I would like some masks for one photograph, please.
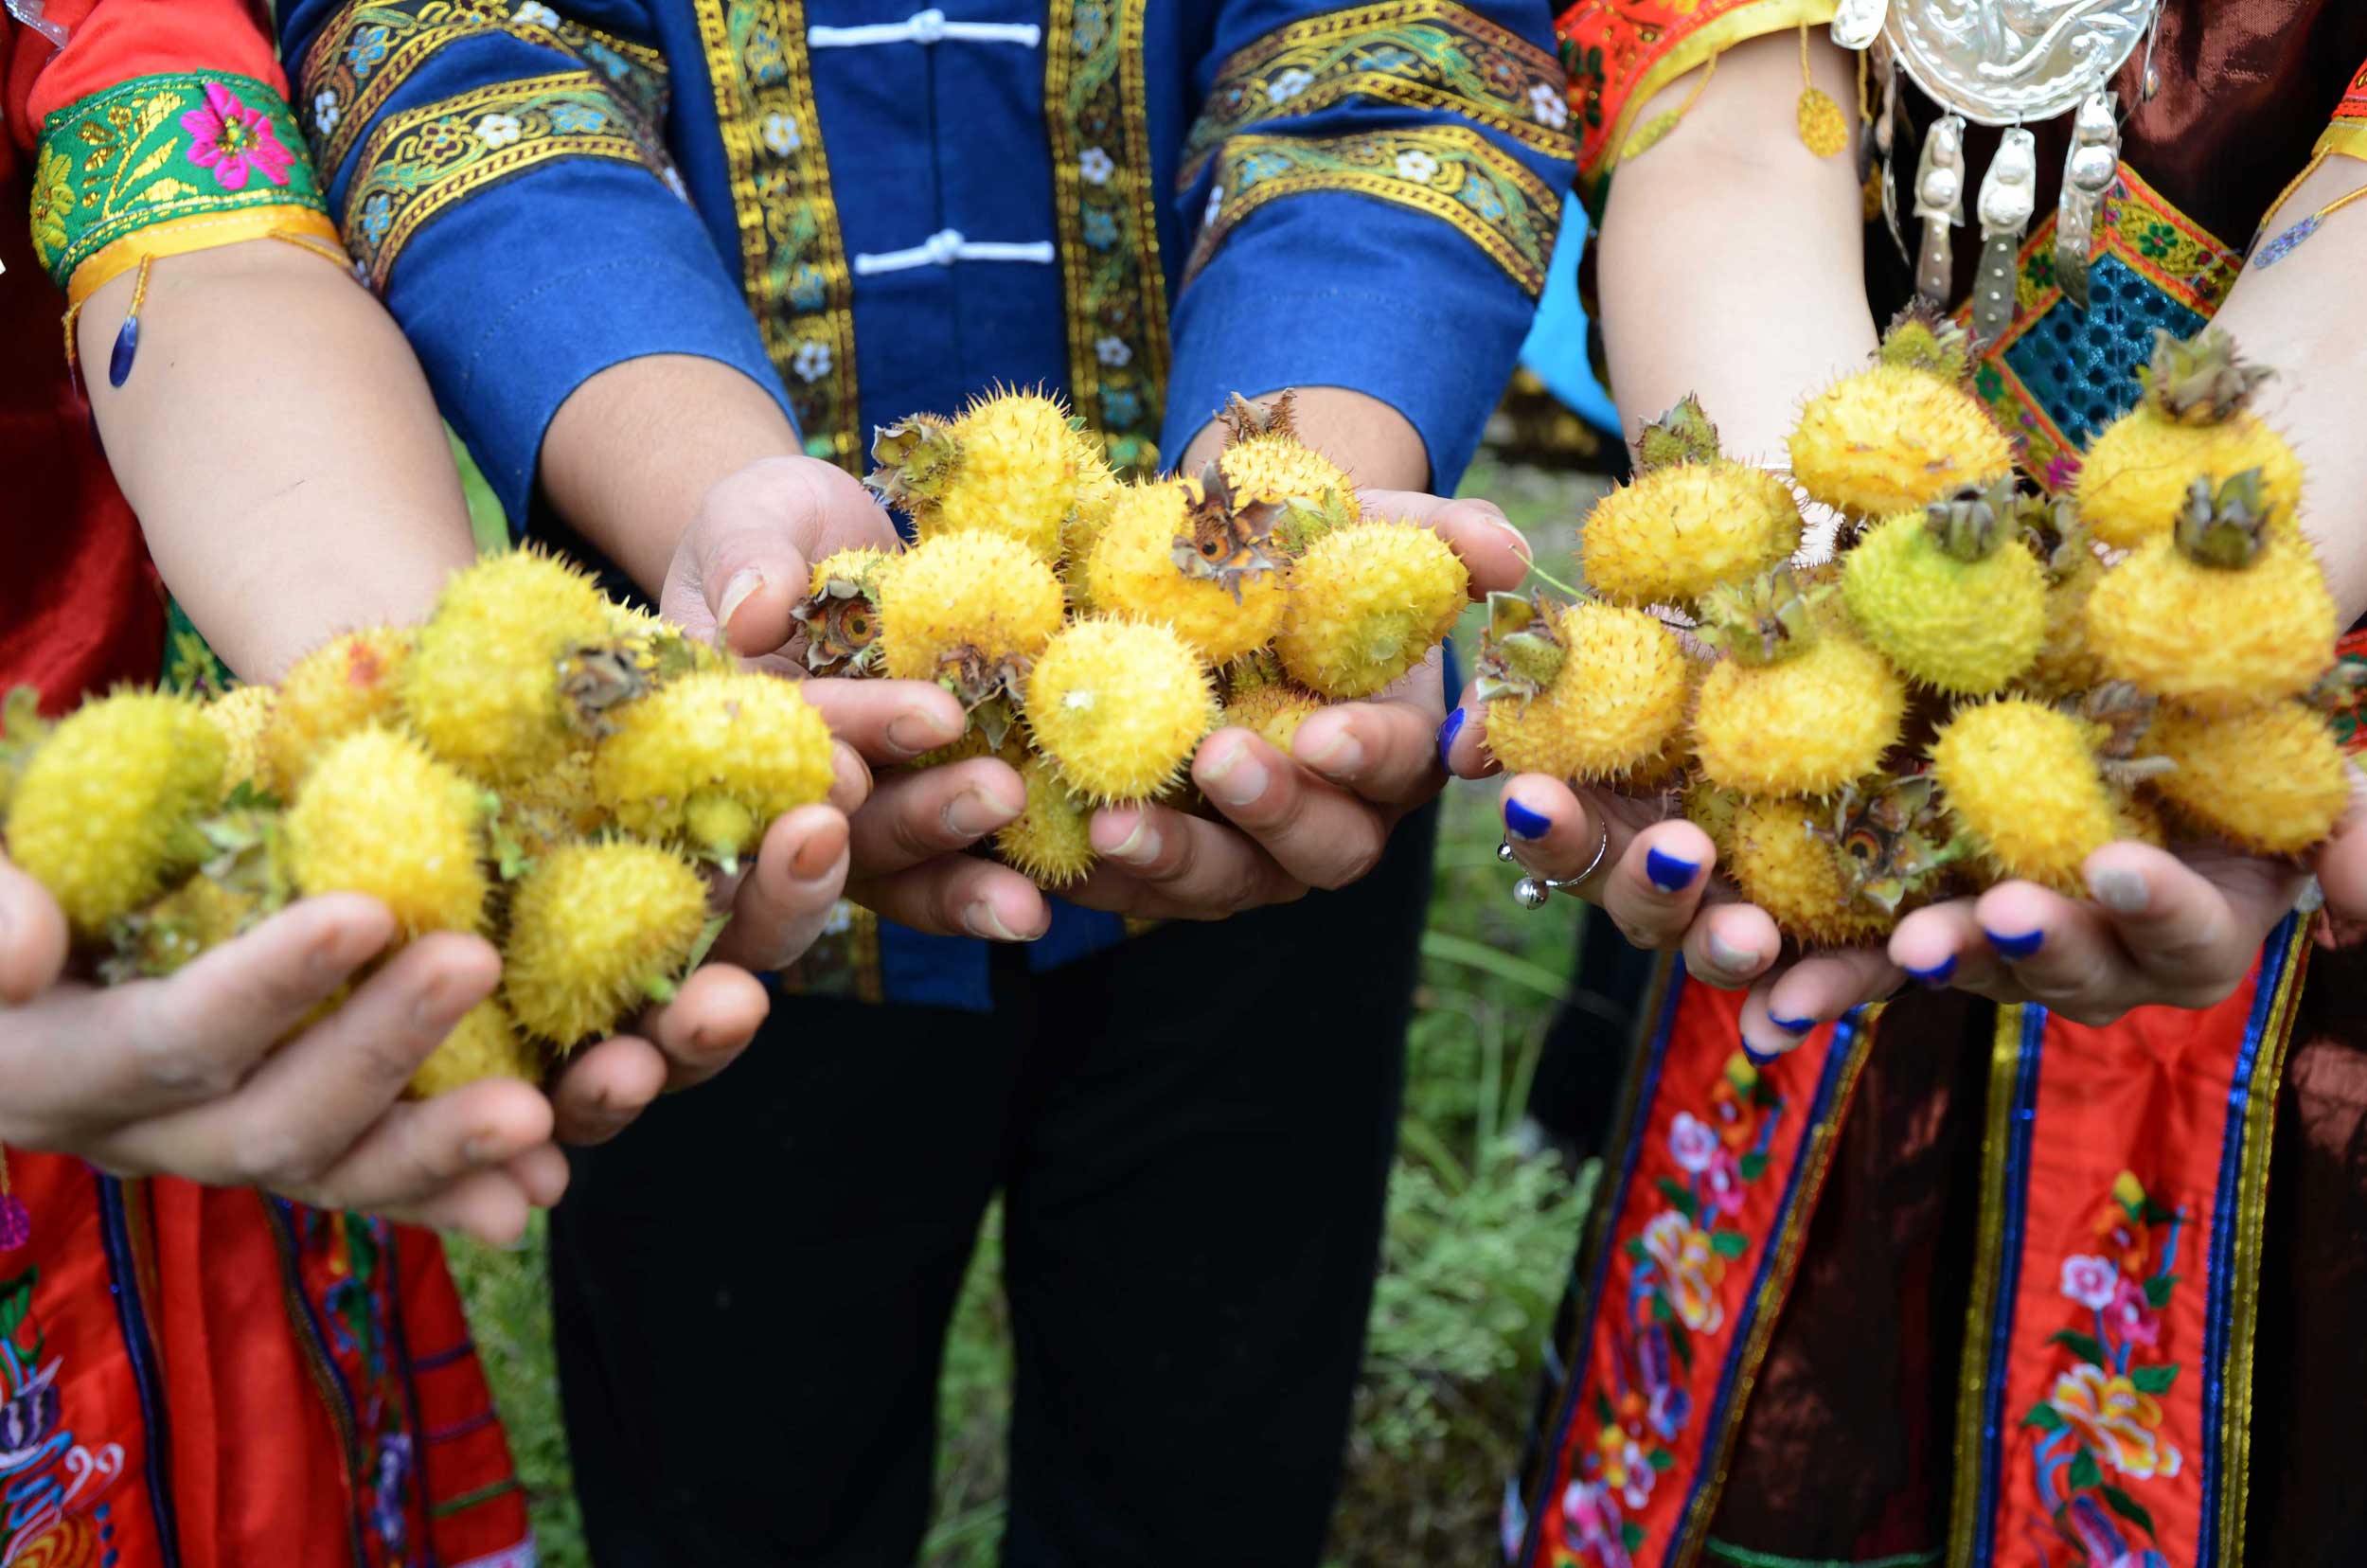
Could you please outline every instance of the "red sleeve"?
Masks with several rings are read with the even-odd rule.
[[[43,16],[68,28],[68,42],[62,51],[29,26],[9,24],[6,65],[6,117],[14,148],[29,151],[47,114],[137,77],[187,71],[212,71],[247,76],[269,83],[284,95],[286,89],[260,0],[47,0]]]

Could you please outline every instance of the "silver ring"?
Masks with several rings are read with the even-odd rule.
[[[1513,888],[1514,899],[1524,909],[1534,910],[1543,908],[1553,892],[1574,888],[1594,875],[1607,858],[1610,835],[1606,825],[1596,850],[1586,867],[1575,876],[1564,879],[1544,878],[1533,875],[1523,877]],[[1508,841],[1501,841],[1498,853],[1499,861],[1510,863],[1515,857]]]

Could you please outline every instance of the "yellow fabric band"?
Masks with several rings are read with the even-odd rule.
[[[289,205],[243,208],[170,220],[129,232],[81,261],[66,284],[69,308],[77,309],[107,282],[147,261],[258,239],[276,238],[341,254],[342,246],[336,229],[327,215],[310,206]]]

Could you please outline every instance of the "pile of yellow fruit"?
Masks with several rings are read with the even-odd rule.
[[[548,1058],[605,1030],[647,1000],[665,1000],[716,935],[702,861],[731,866],[779,813],[825,799],[834,777],[828,727],[790,681],[736,670],[728,659],[604,597],[586,575],[540,553],[490,556],[451,580],[425,625],[348,633],[304,656],[277,687],[241,685],[214,700],[127,689],[89,702],[51,727],[38,722],[30,690],[11,694],[0,755],[0,801],[9,855],[56,897],[78,940],[111,982],[171,972],[298,896],[356,891],[384,902],[403,941],[438,930],[483,934],[501,947],[504,980],[418,1071],[411,1089],[421,1096],[497,1074],[538,1079]]]
[[[2348,686],[2336,660],[2336,605],[2298,520],[2302,469],[2287,443],[2245,406],[2259,378],[2220,332],[2158,340],[2139,406],[2097,435],[2071,496],[2049,502],[2018,489],[2011,445],[1966,386],[1971,355],[1959,328],[1910,313],[1888,333],[1877,364],[1810,399],[1789,442],[1792,478],[1843,521],[1831,560],[1806,562],[1795,494],[1778,476],[1720,455],[1714,428],[1692,400],[1644,432],[1635,479],[1598,503],[1581,532],[1587,596],[1573,604],[1498,594],[1477,668],[1490,749],[1505,768],[1679,796],[1743,892],[1794,936],[1814,943],[1877,942],[1913,905],[2016,878],[2081,895],[2084,859],[2111,841],[2197,833],[2260,855],[2295,856],[2325,840],[2349,801],[2345,765],[2327,718]]]
[[[878,433],[872,488],[913,521],[915,543],[905,551],[847,550],[818,562],[800,614],[814,673],[935,680],[959,696],[973,720],[964,741],[920,763],[1000,754],[1020,770],[1027,789],[1025,811],[996,836],[997,853],[1045,887],[1068,886],[1092,868],[1089,817],[1097,806],[1186,797],[1185,769],[1201,739],[1220,725],[1247,726],[1287,754],[1299,722],[1326,704],[1372,696],[1420,664],[1446,635],[1467,601],[1468,573],[1442,539],[1412,522],[1361,517],[1349,476],[1294,437],[1289,395],[1263,410],[1236,399],[1225,418],[1231,440],[1199,476],[1134,484],[1113,476],[1096,438],[1048,396],[1005,392],[980,400],[955,419],[917,415]]]

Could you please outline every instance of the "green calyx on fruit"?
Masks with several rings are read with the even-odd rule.
[[[1965,328],[1919,302],[1900,311],[1884,333],[1877,358],[1880,364],[1919,369],[1951,383],[1960,383],[1970,377],[1973,355],[1970,338]]]
[[[1639,475],[1658,469],[1687,463],[1711,463],[1722,456],[1717,430],[1697,397],[1689,394],[1659,419],[1643,425],[1637,440],[1635,469]]]
[[[1967,844],[1947,830],[1934,781],[1925,774],[1844,785],[1834,799],[1831,827],[1812,826],[1809,831],[1834,846],[1843,885],[1850,897],[1892,916],[1969,851]]]
[[[2150,363],[2137,371],[2145,401],[2162,417],[2178,424],[2199,425],[2221,423],[2242,407],[2257,385],[2274,372],[2242,361],[2230,335],[2216,328],[2206,328],[2193,339],[2181,341],[2166,330],[2157,330]]]
[[[1926,526],[1932,540],[1946,554],[1967,564],[1987,559],[2019,525],[2019,509],[2015,488],[2009,476],[1985,487],[1969,487],[1926,508]]]
[[[810,672],[855,677],[870,673],[881,660],[879,612],[872,585],[866,579],[834,575],[825,579],[819,591],[794,605],[792,615],[807,631],[806,663]]]
[[[1804,590],[1788,564],[1742,584],[1722,584],[1703,598],[1695,634],[1700,641],[1744,665],[1768,665],[1806,649],[1816,640],[1815,610],[1834,590],[1828,585]]]
[[[2109,782],[2126,789],[2177,768],[2174,759],[2161,756],[2140,757],[2139,750],[2154,721],[2160,703],[2127,681],[2105,681],[2065,706],[2064,710],[2090,726],[2097,738],[2093,747],[2100,769]]]
[[[1236,508],[1228,483],[1219,465],[1213,460],[1202,468],[1200,497],[1186,511],[1188,533],[1174,536],[1170,554],[1179,572],[1189,579],[1212,581],[1228,591],[1237,605],[1241,600],[1243,579],[1260,574],[1274,575],[1279,566],[1265,549],[1285,508],[1278,503],[1255,502]]]
[[[1018,654],[989,660],[973,645],[965,644],[941,655],[936,683],[961,702],[971,722],[977,724],[989,748],[998,751],[1015,722],[1031,661]]]
[[[1557,613],[1539,595],[1528,596],[1498,590],[1488,595],[1488,623],[1475,665],[1475,695],[1482,703],[1511,697],[1525,704],[1555,683],[1567,653],[1556,628]]]
[[[915,415],[875,430],[871,454],[876,469],[863,482],[887,505],[906,511],[938,498],[959,471],[962,454],[960,443],[952,434],[952,421],[934,416]]]
[[[2180,550],[2198,564],[2237,571],[2251,564],[2266,545],[2274,508],[2264,499],[2262,470],[2255,468],[2242,472],[2214,489],[2209,476],[2198,476],[2194,480],[2175,526],[2175,539]]]

